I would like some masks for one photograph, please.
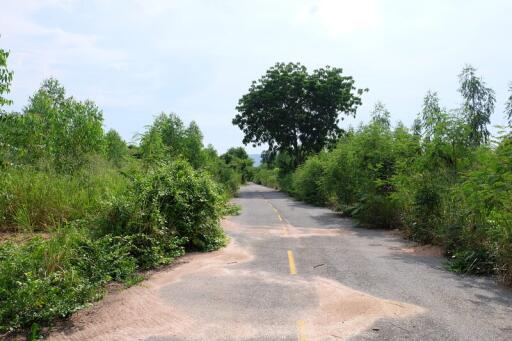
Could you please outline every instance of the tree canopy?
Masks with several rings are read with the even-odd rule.
[[[50,78],[44,81],[39,89],[30,99],[22,114],[18,113],[3,113],[0,128],[0,146],[2,146],[1,156],[3,163],[51,165],[59,172],[74,172],[87,162],[87,158],[92,154],[104,152],[103,113],[91,100],[79,101],[71,97],[66,97],[65,88],[55,79]]]
[[[460,84],[460,92],[464,100],[463,104],[462,111],[470,130],[469,137],[469,142],[473,145],[479,145],[483,143],[487,143],[490,135],[487,126],[490,122],[490,117],[494,110],[495,104],[495,91],[487,87],[485,82],[481,78],[476,76],[476,69],[468,64],[462,71],[459,76]]]
[[[287,152],[294,156],[294,165],[301,164],[307,155],[321,151],[329,142],[337,139],[342,131],[338,125],[342,115],[355,116],[356,110],[361,104],[361,95],[365,90],[355,88],[353,77],[342,75],[342,69],[327,66],[308,73],[306,67],[298,63],[278,63],[272,67],[257,81],[253,81],[247,94],[243,95],[236,108],[238,113],[233,120],[233,124],[238,126],[244,133],[243,143],[257,145],[268,144],[268,155],[274,155],[278,152]]]
[[[249,156],[243,147],[232,147],[225,153],[221,157],[227,165],[240,175],[241,173],[241,179],[243,183],[249,180],[252,175],[253,160]]]
[[[161,113],[154,122],[141,137],[141,148],[144,158],[153,161],[157,159],[184,157],[194,168],[198,168],[204,164],[203,141],[202,143],[203,136],[196,122],[192,121],[187,128],[183,121],[174,113],[169,114]]]

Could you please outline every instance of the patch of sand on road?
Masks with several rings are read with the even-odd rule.
[[[128,340],[141,339],[151,335],[163,334],[168,335],[188,335],[200,322],[183,311],[165,303],[160,296],[161,287],[170,283],[181,280],[183,276],[197,272],[207,273],[221,269],[231,264],[244,262],[251,259],[252,255],[239,247],[233,240],[226,248],[215,252],[190,254],[179,259],[177,264],[151,275],[149,280],[143,282],[139,285],[108,295],[101,301],[94,304],[90,307],[76,313],[67,321],[50,334],[49,339],[54,340]]]
[[[387,318],[399,319],[423,313],[427,310],[415,305],[380,298],[355,290],[340,283],[323,277],[304,278],[271,272],[232,268],[212,277],[203,277],[203,273],[193,279],[189,284],[181,283],[167,287],[165,295],[172,305],[194,317],[197,323],[192,334],[172,334],[165,332],[152,334],[163,338],[174,335],[177,339],[206,340],[242,339],[285,339],[297,335],[296,324],[299,320],[304,321],[304,334],[307,340],[336,340],[349,338],[371,328],[377,320]],[[252,284],[252,291],[246,294],[250,297],[241,297],[240,288]],[[264,308],[266,304],[271,304],[271,308]],[[231,300],[233,307],[226,302]],[[208,283],[208,287],[204,287],[204,283]],[[283,310],[284,305],[289,308]]]
[[[418,314],[425,313],[425,309],[415,305],[383,299],[358,291],[343,285],[335,281],[320,277],[316,277],[313,281],[319,300],[319,304],[316,310],[312,312],[309,318],[305,318],[306,324],[306,330],[312,340],[339,339],[347,339],[361,332],[370,328],[378,319],[385,318],[402,318]]]

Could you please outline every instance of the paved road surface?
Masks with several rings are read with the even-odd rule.
[[[79,339],[203,340],[512,340],[512,290],[500,288],[492,279],[456,275],[443,269],[443,258],[413,249],[394,232],[356,228],[350,219],[341,218],[330,210],[302,204],[279,192],[257,185],[244,186],[236,200],[242,207],[241,215],[229,218],[223,225],[233,241],[226,249],[214,253],[186,256],[178,265],[157,274],[142,285],[112,295],[91,310],[79,313],[73,320],[73,326],[52,336],[56,339]]]

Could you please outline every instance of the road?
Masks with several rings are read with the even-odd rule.
[[[456,275],[443,269],[444,258],[432,254],[434,250],[413,248],[395,232],[357,228],[352,220],[342,217],[327,209],[310,206],[296,201],[282,193],[250,183],[242,188],[236,202],[242,206],[241,214],[225,220],[223,224],[232,241],[225,249],[211,253],[185,256],[175,265],[155,274],[141,285],[109,295],[100,303],[75,315],[68,326],[53,333],[49,339],[76,340],[90,339],[105,340],[310,340],[512,340],[512,290],[502,288],[489,278]]]

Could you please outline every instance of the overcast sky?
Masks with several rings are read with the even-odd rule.
[[[512,78],[512,0],[473,1],[469,0],[412,1],[408,0],[334,0],[312,1],[290,0],[248,1],[236,0],[210,1],[130,0],[114,1],[0,0],[0,47],[11,51],[9,66],[15,73],[10,98],[14,100],[13,110],[20,110],[45,77],[55,76],[63,83],[69,94],[81,99],[92,99],[103,109],[106,128],[116,128],[128,142],[162,111],[177,113],[186,122],[196,120],[205,135],[205,143],[212,143],[221,153],[231,146],[241,145],[242,133],[230,123],[238,100],[247,90],[251,81],[258,78],[275,62],[300,62],[312,69],[327,65],[342,67],[345,74],[355,77],[356,86],[369,88],[356,119],[343,122],[344,127],[368,120],[369,113],[376,101],[382,101],[389,108],[393,119],[410,125],[420,109],[423,96],[428,89],[438,91],[443,105],[450,109],[460,105],[457,76],[466,62],[472,64],[497,95],[497,105],[492,124],[504,124],[503,111],[508,85]]]

